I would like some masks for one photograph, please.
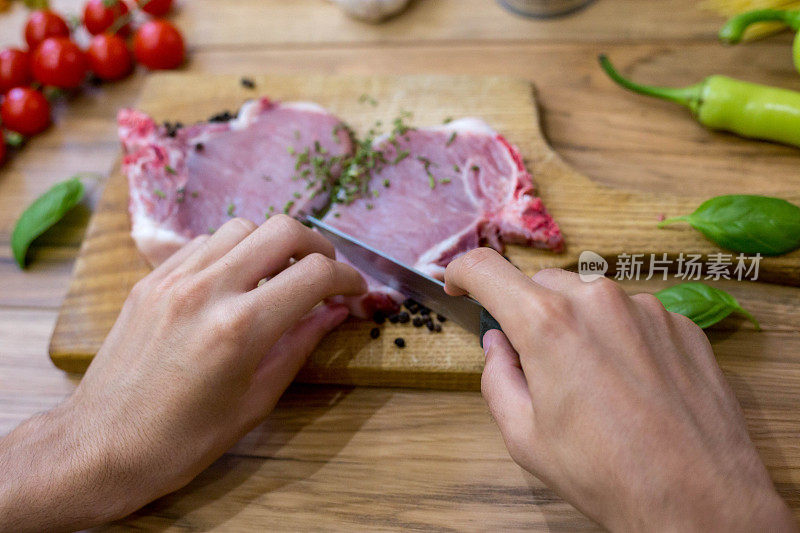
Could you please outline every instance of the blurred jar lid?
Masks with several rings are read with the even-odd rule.
[[[331,0],[337,4],[349,15],[358,19],[374,23],[380,22],[397,14],[404,10],[408,4],[410,0]]]
[[[531,17],[544,18],[565,15],[581,8],[592,2],[594,0],[497,0],[501,5],[511,11],[518,14]]]

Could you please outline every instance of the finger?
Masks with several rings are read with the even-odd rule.
[[[164,262],[155,269],[151,274],[154,278],[161,278],[165,277],[172,271],[181,264],[204,244],[210,237],[210,235],[205,234],[196,237],[175,252]]]
[[[251,221],[240,218],[234,218],[227,222],[213,234],[197,252],[187,259],[184,266],[189,272],[198,272],[213,264],[227,253],[255,230],[257,226]]]
[[[230,288],[243,291],[252,290],[261,279],[274,275],[286,268],[291,257],[298,260],[313,253],[320,253],[334,260],[335,252],[333,245],[320,234],[305,226],[293,218],[283,215],[278,215],[272,217],[234,247],[212,269],[224,270],[228,274],[224,278],[230,282]]]
[[[543,287],[556,291],[569,291],[579,286],[583,283],[577,273],[567,271],[562,269],[554,268],[549,268],[541,270],[534,274],[531,278],[534,282]]]
[[[260,336],[263,343],[270,345],[277,341],[285,332],[319,303],[327,298],[338,295],[353,296],[363,294],[367,289],[367,284],[359,272],[350,266],[318,253],[314,253],[305,257],[254,290],[242,295],[245,304],[255,310],[253,323],[256,334]]]
[[[521,366],[519,356],[504,334],[498,330],[491,330],[483,336],[486,359],[481,379],[481,391],[492,415],[499,427],[504,439],[511,449],[511,444],[529,440],[533,429],[533,408],[527,381]]]
[[[523,310],[538,300],[543,300],[552,292],[538,285],[495,251],[489,248],[477,248],[463,255],[451,262],[447,267],[445,273],[445,289],[448,294],[453,295],[471,294],[506,328],[522,328],[528,320]]]
[[[270,411],[279,397],[289,385],[314,349],[322,340],[329,333],[344,321],[350,313],[344,305],[323,305],[314,309],[286,332],[262,360],[256,370],[250,390],[248,402],[251,406],[250,412],[257,417],[263,417]]]

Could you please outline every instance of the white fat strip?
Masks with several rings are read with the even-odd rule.
[[[299,101],[295,102],[281,103],[280,106],[287,108],[304,111],[315,112],[327,114],[329,113],[326,109],[316,103],[310,102]]]
[[[474,225],[468,225],[460,232],[452,235],[447,239],[438,243],[421,254],[414,266],[414,268],[438,279],[443,279],[445,268],[438,265],[434,262],[441,258],[443,251],[452,249],[455,245],[468,231]]]
[[[231,130],[236,131],[243,130],[250,126],[264,109],[264,102],[261,100],[249,100],[242,105],[239,110],[236,117],[228,123]],[[286,108],[304,111],[323,113],[328,113],[325,109],[316,103],[308,102],[289,102],[275,104],[281,107]]]
[[[230,129],[236,131],[246,129],[255,119],[263,108],[262,100],[250,100],[242,104],[235,119],[228,122]]]
[[[152,250],[163,250],[166,248],[172,248],[172,253],[191,240],[171,230],[166,229],[158,225],[154,220],[137,210],[133,217],[131,235],[140,250],[144,253],[151,264],[155,267],[169,257],[157,257],[152,255]]]

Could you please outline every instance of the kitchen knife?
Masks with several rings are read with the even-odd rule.
[[[331,242],[335,247],[351,264],[370,277],[429,308],[435,312],[452,320],[467,330],[479,336],[481,346],[484,333],[492,329],[501,329],[499,324],[477,301],[467,296],[449,296],[444,291],[444,283],[415,269],[411,268],[351,236],[309,215],[306,220]]]

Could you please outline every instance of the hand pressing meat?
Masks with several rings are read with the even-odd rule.
[[[334,247],[319,235],[288,216],[272,217],[258,229],[252,222],[234,218],[212,235],[194,239],[135,286],[118,320],[73,396],[54,410],[25,422],[0,442],[0,531],[47,531],[78,530],[125,516],[156,498],[184,486],[267,415],[319,340],[347,317],[346,308],[316,305],[331,295],[357,295],[367,290],[363,279],[352,267],[333,261]],[[270,280],[257,286],[268,275]]]
[[[790,511],[780,499],[748,435],[740,408],[717,363],[704,333],[686,317],[667,312],[651,294],[627,296],[618,285],[604,278],[587,284],[575,274],[559,270],[544,270],[529,279],[492,249],[476,249],[450,263],[445,274],[447,291],[454,295],[471,293],[498,319],[505,333],[492,329],[483,338],[486,357],[481,389],[513,459],[590,517],[612,531],[797,531]]]

